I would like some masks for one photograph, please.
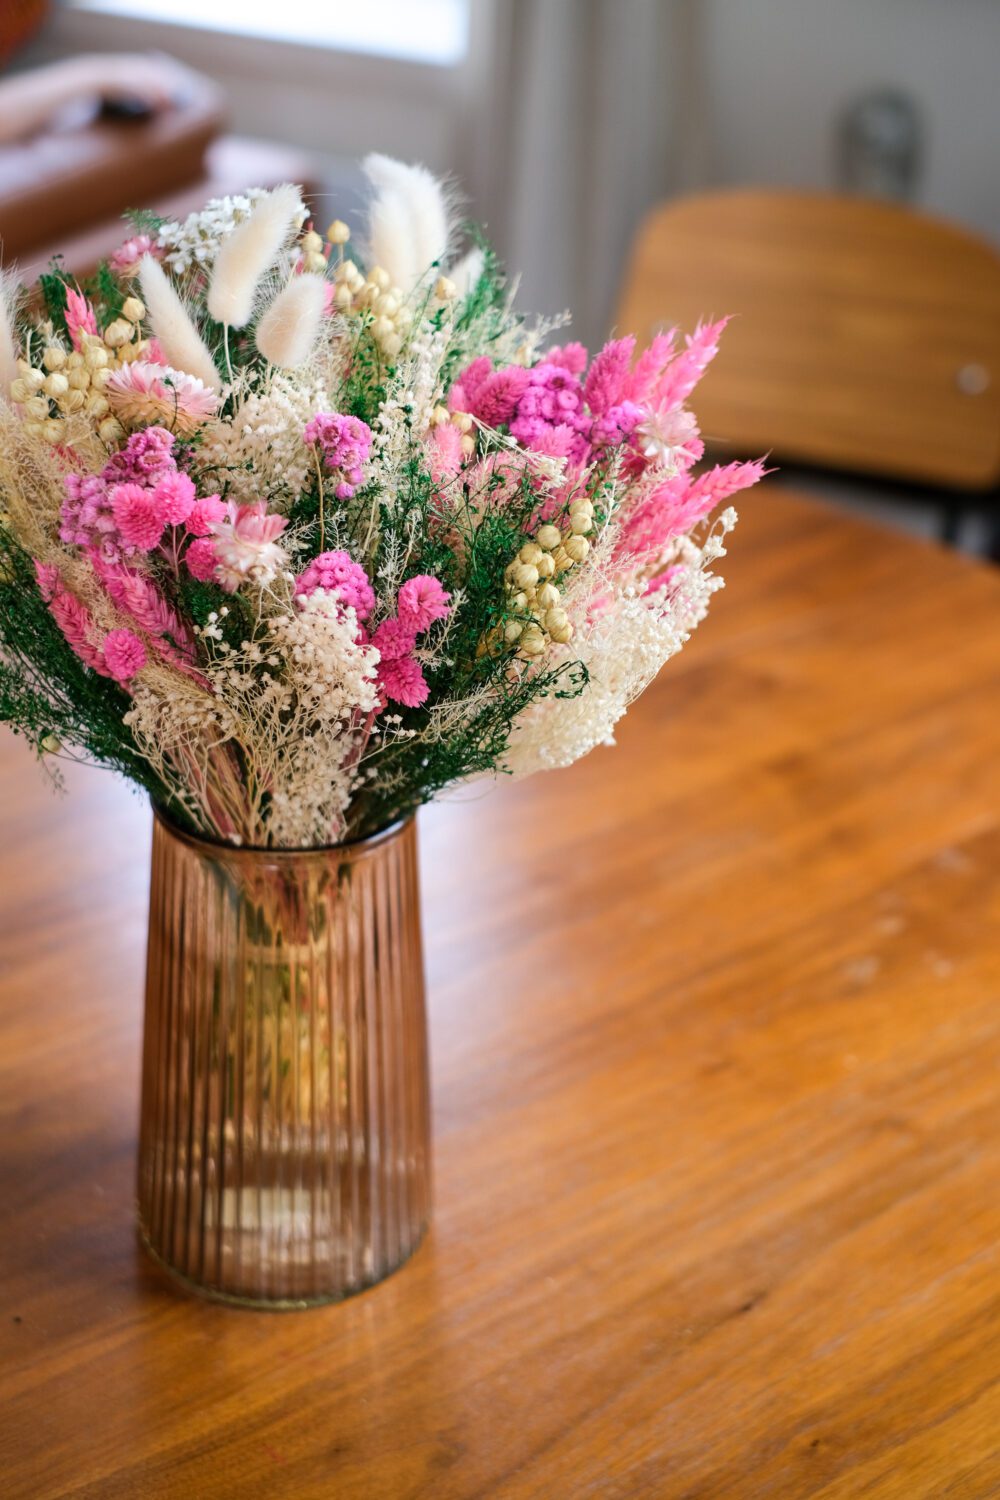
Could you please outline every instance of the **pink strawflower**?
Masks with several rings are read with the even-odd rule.
[[[211,537],[198,537],[189,544],[184,555],[184,561],[191,575],[199,581],[206,582],[214,580],[216,565],[215,540]]]
[[[196,493],[194,484],[188,475],[179,472],[165,474],[158,479],[153,490],[153,498],[160,509],[160,513],[168,525],[178,525],[187,521],[194,506]]]
[[[406,581],[399,590],[397,609],[399,621],[417,633],[425,632],[435,621],[445,618],[449,613],[451,596],[434,577],[427,575],[418,575]]]
[[[152,484],[163,474],[176,472],[176,463],[173,456],[174,434],[163,427],[154,425],[130,435],[122,449],[111,457],[102,471],[102,478],[110,483],[125,482]]]
[[[139,637],[125,627],[110,631],[104,638],[102,649],[105,665],[109,675],[121,684],[125,684],[145,666],[147,661],[146,651]]]
[[[684,407],[669,410],[647,411],[636,429],[636,439],[639,450],[648,463],[673,468],[688,468],[702,456],[704,449],[694,414]]]
[[[429,688],[419,664],[411,655],[380,661],[378,669],[378,687],[383,698],[389,699],[409,708],[419,707],[425,702],[429,694]]]
[[[143,256],[148,254],[160,259],[163,251],[147,233],[141,233],[127,239],[109,258],[108,264],[112,272],[120,277],[131,278],[136,274]]]
[[[181,436],[190,436],[215,414],[218,404],[217,394],[194,376],[145,360],[137,360],[114,369],[103,390],[114,415],[127,426],[162,424]]]
[[[286,554],[277,544],[277,538],[287,526],[287,520],[282,516],[267,513],[265,500],[237,507],[233,502],[227,502],[225,518],[211,524],[210,531],[215,540],[215,578],[227,592],[234,592],[243,582],[252,581],[262,586],[270,583],[287,562]]]
[[[96,335],[98,331],[94,309],[86,298],[67,284],[65,288],[66,299],[65,320],[74,350],[79,351],[82,346],[82,335],[86,333]]]
[[[295,594],[301,598],[321,588],[335,595],[346,606],[353,608],[360,622],[366,620],[375,605],[375,595],[364,568],[353,560],[347,552],[340,550],[322,552],[312,560],[295,581]]]
[[[303,432],[303,441],[308,445],[317,445],[321,451],[326,468],[340,479],[334,492],[338,499],[350,499],[363,479],[363,470],[369,456],[373,436],[371,428],[359,418],[335,413],[318,413],[307,423]]]
[[[147,490],[132,482],[114,486],[110,491],[111,509],[121,542],[129,549],[149,552],[160,542],[166,521],[154,491]]]
[[[191,536],[202,538],[209,535],[213,524],[223,521],[227,514],[226,506],[219,495],[215,494],[196,500],[185,520],[186,529]]]

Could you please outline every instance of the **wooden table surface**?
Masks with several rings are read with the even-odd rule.
[[[348,1303],[302,1314],[252,1314],[186,1299],[145,1260],[132,1229],[149,813],[111,777],[74,770],[69,799],[54,800],[20,745],[0,742],[0,1495],[27,1499],[182,1500],[661,1497],[998,1497],[1000,1481],[1000,574],[767,488],[747,501],[712,617],[623,725],[619,745],[565,771],[430,810],[421,823],[435,1099],[436,1207],[431,1235],[403,1271]]]

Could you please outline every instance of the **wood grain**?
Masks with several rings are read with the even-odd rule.
[[[738,454],[768,451],[782,458],[955,488],[987,490],[1000,484],[1000,256],[994,247],[957,227],[900,206],[865,199],[776,190],[744,189],[679,199],[652,212],[636,236],[617,325],[637,331],[645,342],[661,327],[693,328],[706,309],[715,317],[738,310],[725,333],[725,357],[712,366],[698,390],[698,417],[705,436]]]
[[[0,1491],[6,1500],[273,1500],[394,1500],[772,1497],[985,1500],[1000,1493],[1000,731],[1000,574],[763,488],[746,506],[712,617],[626,721],[616,751],[598,751],[574,769],[428,811],[422,827],[435,1094],[436,1214],[430,1237],[400,1274],[347,1304],[306,1314],[250,1314],[186,1300],[145,1261],[131,1230],[149,814],[140,801],[98,773],[74,771],[70,799],[53,800],[19,745],[0,744],[0,1204]]]

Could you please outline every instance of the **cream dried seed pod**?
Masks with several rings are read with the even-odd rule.
[[[544,553],[536,565],[540,577],[546,579],[550,578],[555,575],[556,568],[556,564],[551,553]]]
[[[67,353],[60,346],[50,345],[43,353],[43,363],[47,371],[52,372],[62,369],[67,361]]]
[[[511,575],[511,581],[516,588],[523,590],[533,589],[538,582],[539,576],[537,569],[533,564],[519,563],[512,568]]]
[[[589,543],[584,536],[572,534],[564,541],[563,546],[566,553],[574,563],[582,563],[586,558],[589,552]]]
[[[48,376],[44,385],[44,391],[51,398],[57,400],[69,390],[69,382],[67,376],[59,371],[55,371]]]
[[[539,527],[535,534],[535,540],[538,546],[547,551],[551,551],[559,545],[562,539],[559,529],[551,523],[546,523]]]
[[[519,653],[527,657],[533,658],[543,654],[546,645],[544,633],[538,625],[530,622],[524,629],[519,638],[518,645]]]

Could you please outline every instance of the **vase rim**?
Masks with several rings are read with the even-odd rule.
[[[192,846],[222,851],[234,855],[257,855],[279,860],[296,857],[352,851],[359,855],[400,835],[416,817],[415,810],[389,823],[369,834],[332,843],[303,846],[272,846],[230,842],[212,835],[191,832],[180,827],[161,804],[150,796],[154,818],[171,837]]]

